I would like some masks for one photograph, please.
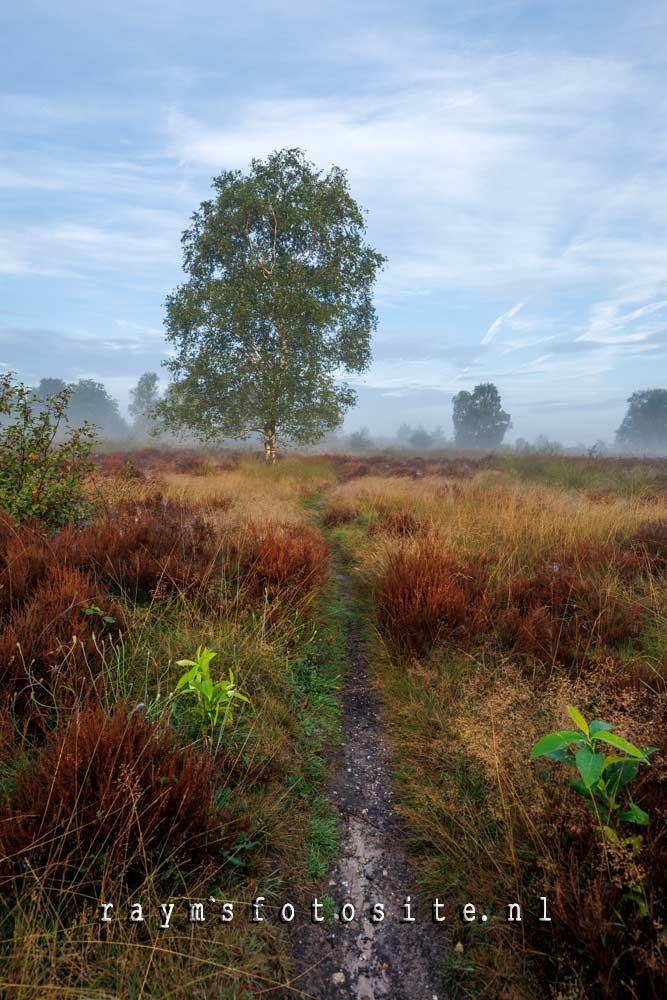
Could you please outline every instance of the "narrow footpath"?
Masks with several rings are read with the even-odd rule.
[[[324,891],[335,901],[337,916],[345,902],[354,905],[355,917],[348,924],[339,918],[323,923],[304,922],[290,932],[294,974],[285,998],[303,995],[321,1000],[385,1000],[447,1000],[438,985],[438,961],[448,942],[444,925],[432,923],[428,907],[417,917],[416,873],[407,856],[405,831],[392,803],[391,772],[378,709],[368,673],[367,658],[360,625],[352,619],[347,623],[348,679],[342,693],[342,748],[332,763],[333,771],[329,794],[340,825],[339,856]],[[351,580],[340,571],[335,575],[343,596],[350,600]],[[385,919],[378,924],[371,921],[371,906],[384,903]],[[409,896],[415,922],[403,922],[405,901]]]

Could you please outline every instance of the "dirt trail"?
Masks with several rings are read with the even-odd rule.
[[[331,803],[339,815],[340,831],[339,858],[324,890],[335,900],[337,913],[346,901],[353,904],[357,915],[351,922],[313,923],[308,919],[290,932],[294,966],[293,991],[284,994],[293,998],[297,991],[320,1000],[341,1000],[348,997],[357,1000],[447,1000],[438,986],[438,958],[447,944],[444,925],[434,925],[427,910],[413,923],[402,922],[404,900],[410,896],[416,917],[416,874],[406,855],[404,830],[392,804],[391,775],[377,707],[370,682],[360,626],[352,620],[347,626],[347,642],[350,665],[349,677],[342,696],[343,745],[332,765]],[[371,923],[371,905],[384,902],[386,916],[382,923]],[[343,593],[349,593],[350,579],[339,572],[336,576]]]

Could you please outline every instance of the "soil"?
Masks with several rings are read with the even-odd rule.
[[[447,1000],[438,983],[439,958],[448,944],[443,924],[433,924],[428,906],[418,909],[416,891],[417,877],[406,853],[406,833],[392,803],[391,772],[377,704],[369,677],[365,649],[359,625],[352,621],[346,626],[350,676],[342,694],[342,747],[332,762],[330,798],[340,824],[339,858],[322,891],[335,901],[336,919],[314,924],[309,913],[303,923],[290,925],[290,944],[293,956],[290,988],[281,992],[284,998],[303,995],[324,1000],[384,1000]],[[371,922],[371,907],[378,902],[385,903],[385,921]],[[339,917],[344,903],[353,903],[355,918],[347,923]],[[404,902],[409,897],[415,922],[403,922]],[[336,576],[343,593],[349,593],[349,579],[341,573]]]

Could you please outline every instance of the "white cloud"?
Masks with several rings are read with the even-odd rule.
[[[499,331],[501,327],[514,317],[524,306],[525,302],[521,301],[507,311],[496,318],[487,330],[481,342],[483,344],[489,344]]]

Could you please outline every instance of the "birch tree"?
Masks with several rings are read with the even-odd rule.
[[[220,437],[244,438],[261,434],[267,462],[275,461],[277,440],[309,445],[341,424],[345,411],[357,400],[344,375],[363,372],[371,362],[371,335],[378,322],[372,299],[373,284],[386,258],[366,244],[364,213],[351,196],[345,172],[334,165],[326,174],[316,169],[298,148],[276,151],[264,160],[254,159],[248,172],[227,169],[213,180],[214,197],[200,204],[182,238],[185,280],[167,300],[165,327],[175,353],[165,364],[173,380],[157,409],[166,427],[193,432],[201,439],[211,442]]]

